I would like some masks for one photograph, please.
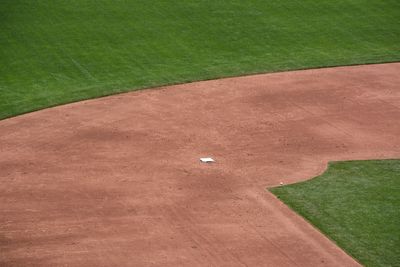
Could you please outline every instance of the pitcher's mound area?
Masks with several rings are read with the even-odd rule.
[[[200,82],[124,94],[62,106],[0,121],[0,266],[354,266],[359,264],[265,190],[267,186],[294,182],[320,174],[329,160],[400,158],[400,63],[288,72]],[[200,163],[200,157],[212,157],[215,163]]]

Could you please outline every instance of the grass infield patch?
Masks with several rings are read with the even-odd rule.
[[[162,0],[71,0],[65,1],[43,0],[1,0],[0,8],[0,119],[51,106],[135,89],[236,75],[284,70],[343,65],[396,61],[400,61],[400,0],[275,0],[271,1],[259,0],[246,1],[240,0],[201,1],[197,0],[174,1]]]
[[[273,193],[285,203],[309,221],[365,266],[400,266],[400,160],[378,160],[376,161],[354,161],[330,163],[327,171],[323,174],[308,181],[269,189]]]

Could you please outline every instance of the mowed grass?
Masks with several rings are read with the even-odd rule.
[[[259,0],[246,1],[240,0],[201,1],[197,0],[174,1],[160,0],[149,1],[141,0],[42,0],[38,1],[24,0],[1,0],[0,8],[0,119],[49,106],[136,89],[183,82],[252,73],[326,66],[395,61],[400,60],[400,0],[275,0],[271,1]]]
[[[400,266],[400,160],[385,160],[383,161],[365,161],[337,162],[329,164],[329,168],[324,174],[306,182],[285,186],[270,189],[274,194],[313,224],[359,261],[366,266]]]

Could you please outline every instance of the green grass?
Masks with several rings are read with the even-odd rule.
[[[0,119],[58,104],[152,86],[252,73],[326,66],[394,61],[400,60],[400,0],[250,0],[220,0],[216,1],[196,0],[169,1],[165,0],[146,1],[142,0],[1,0],[0,8]]]
[[[355,161],[330,163],[328,169],[324,174],[308,181],[291,185],[269,189],[284,202],[308,220],[364,265],[369,266],[400,266],[400,160],[385,160],[383,161]]]

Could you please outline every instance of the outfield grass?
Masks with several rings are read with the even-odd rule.
[[[238,0],[200,1],[196,0],[175,1],[159,0],[150,1],[140,0],[42,0],[38,1],[24,0],[1,0],[0,8],[0,119],[53,105],[135,89],[174,83],[251,73],[351,64],[394,61],[400,60],[400,0],[277,0],[273,1],[257,0],[248,1]]]
[[[270,189],[274,194],[317,227],[351,255],[367,266],[400,266],[400,160],[387,160],[383,161],[365,161],[337,162],[329,164],[328,170],[320,176],[305,182]]]

